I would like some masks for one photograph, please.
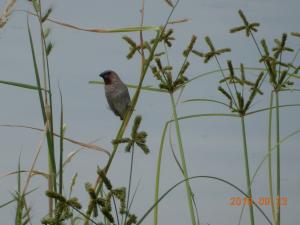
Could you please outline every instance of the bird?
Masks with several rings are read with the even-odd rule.
[[[98,75],[104,80],[105,86],[105,92],[106,98],[110,108],[114,113],[115,115],[120,117],[121,120],[123,120],[129,107],[130,107],[130,101],[131,103],[129,92],[127,87],[121,80],[117,74],[117,73],[111,70],[107,70]]]

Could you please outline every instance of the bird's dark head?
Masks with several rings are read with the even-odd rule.
[[[111,84],[114,74],[114,72],[109,70],[103,72],[98,76],[102,77],[106,85],[107,84]]]

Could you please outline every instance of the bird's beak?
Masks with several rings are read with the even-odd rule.
[[[100,77],[104,79],[104,73],[102,73],[98,75],[100,76]]]

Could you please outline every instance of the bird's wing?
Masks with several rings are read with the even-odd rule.
[[[114,113],[117,115],[122,119],[124,118],[127,111],[128,107],[130,103],[130,96],[127,88],[127,86],[125,90],[124,88],[121,92],[117,93],[114,99],[113,104],[114,105],[113,107],[116,112]]]
[[[109,104],[110,109],[114,112],[115,115],[120,116],[121,116],[119,112],[118,107],[116,104],[117,98],[113,95],[106,95],[108,104]]]

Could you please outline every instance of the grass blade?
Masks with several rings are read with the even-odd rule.
[[[41,89],[41,85],[38,67],[37,64],[32,36],[28,19],[28,16],[27,18],[27,28],[32,56],[33,62],[36,81],[37,82],[38,92],[41,109],[44,125],[47,127],[46,138],[47,136],[48,153],[49,174],[49,178],[48,182],[49,188],[50,191],[54,190],[56,193],[56,169],[55,156],[54,149],[53,136],[52,136],[48,126],[47,125],[48,121],[45,109],[45,106],[43,96]],[[49,211],[51,215],[53,205],[52,203],[52,199],[49,198]]]
[[[253,111],[247,113],[246,115],[251,115],[256,113],[261,112],[267,111],[271,109],[281,108],[292,107],[299,107],[300,105],[300,104],[288,104],[284,105],[280,105],[272,107],[273,108],[268,107]]]
[[[8,81],[0,80],[0,83],[3,84],[14,86],[27,89],[35,90],[39,90],[40,89],[36,86],[28,84],[16,82]],[[40,90],[44,90],[43,88]]]
[[[64,137],[64,132],[63,115],[63,102],[61,89],[59,87],[60,101],[61,110],[60,117],[60,145],[59,168],[59,193],[62,194],[63,182],[63,159]]]
[[[163,150],[164,144],[165,139],[166,135],[167,128],[169,123],[167,122],[166,122],[163,130],[161,139],[160,144],[158,156],[156,170],[156,176],[155,187],[155,191],[154,202],[157,202],[159,197],[159,186],[160,182],[161,166],[161,162]],[[156,204],[154,210],[154,223],[152,224],[157,225],[158,223],[158,204]]]

